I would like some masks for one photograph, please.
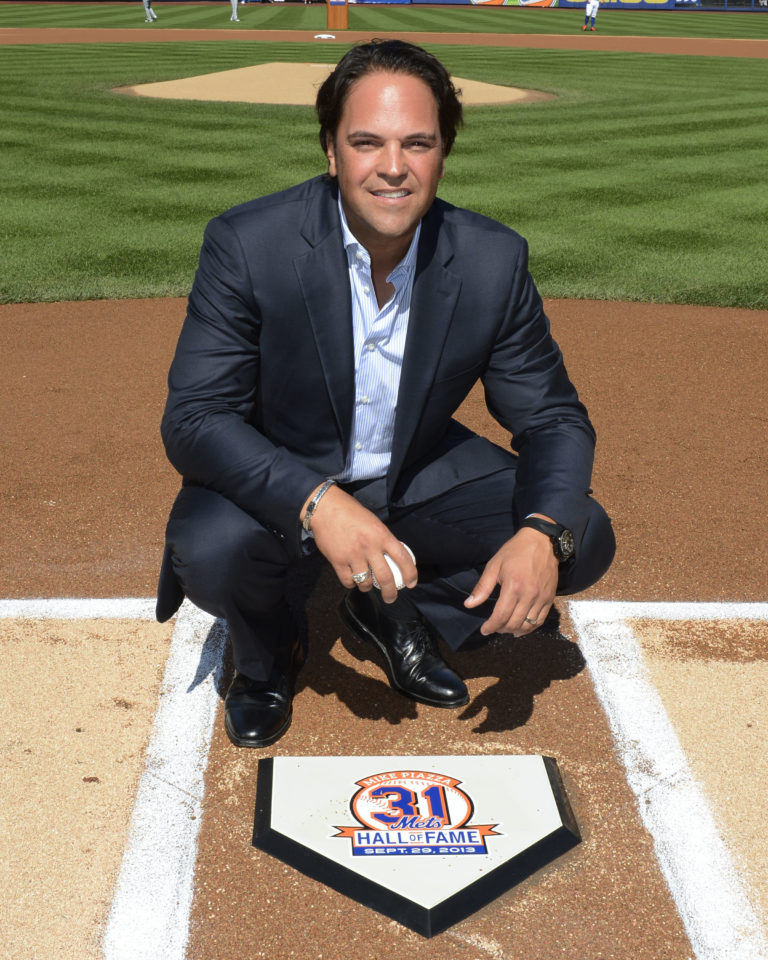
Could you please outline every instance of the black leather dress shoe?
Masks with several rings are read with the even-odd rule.
[[[297,642],[292,654],[289,665],[285,667],[276,666],[268,680],[256,681],[240,673],[236,673],[225,698],[225,729],[232,743],[237,746],[260,748],[275,742],[288,730],[292,719],[292,704],[296,677],[303,662],[303,654]]]
[[[373,643],[383,656],[385,668],[391,686],[400,693],[422,703],[452,709],[469,703],[469,694],[463,681],[439,654],[435,635],[428,624],[411,603],[403,598],[397,600],[390,611],[376,590],[365,593],[355,590],[345,597],[339,608],[341,618],[358,639]]]

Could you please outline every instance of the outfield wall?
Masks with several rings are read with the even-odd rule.
[[[586,4],[586,0],[413,0],[420,5],[426,4],[443,5],[447,4],[458,5],[542,7],[579,7],[583,8]],[[615,9],[623,8],[630,9],[673,9],[677,6],[681,5],[680,0],[601,0],[601,7],[609,6]],[[357,3],[394,3],[410,2],[410,0],[351,0]],[[691,0],[694,4],[698,5],[699,0]],[[686,1],[685,6],[692,5]]]
[[[601,9],[654,10],[668,10],[695,9],[726,12],[763,11],[768,13],[768,0],[601,0]],[[448,5],[505,6],[564,8],[584,8],[587,0],[347,0],[354,4],[374,3],[379,4],[402,4],[443,6]],[[271,2],[281,2],[281,0],[271,0]]]
[[[768,0],[601,0],[601,9],[654,10],[669,10],[692,9],[727,12],[762,11],[768,13]],[[450,5],[505,6],[564,8],[584,8],[587,0],[347,0],[353,4],[402,4],[443,6]],[[271,2],[281,2],[281,0],[271,0]]]
[[[768,13],[768,0],[601,0],[601,9],[657,9],[697,9],[711,11],[741,12],[758,11]],[[347,0],[352,4],[374,3],[381,4],[419,5],[438,5],[512,6],[562,8],[584,8],[587,0]],[[87,5],[122,3],[136,4],[137,0],[55,0],[55,4],[64,3],[80,3]],[[33,2],[33,0],[0,0],[0,7],[4,5],[17,5],[21,2]],[[241,0],[246,3],[263,2],[286,2],[286,0]],[[210,3],[212,0],[183,0],[184,3]],[[308,0],[312,3],[320,2],[324,3],[328,0]],[[288,2],[298,2],[298,0],[288,0]]]

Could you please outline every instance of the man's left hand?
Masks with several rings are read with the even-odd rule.
[[[498,584],[500,591],[491,616],[480,627],[481,634],[506,633],[521,636],[537,628],[544,621],[555,598],[558,580],[558,564],[550,538],[535,529],[524,527],[502,546],[488,562],[470,597],[465,601],[464,606],[470,609],[479,606],[487,600]]]

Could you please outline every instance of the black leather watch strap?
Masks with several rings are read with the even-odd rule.
[[[574,552],[574,540],[572,532],[567,528],[559,524],[545,520],[539,517],[527,517],[521,522],[520,527],[530,527],[550,537],[556,557],[560,563],[571,558]]]

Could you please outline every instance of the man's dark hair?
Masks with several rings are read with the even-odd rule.
[[[316,109],[320,125],[319,135],[322,148],[326,151],[329,137],[335,139],[346,99],[354,83],[365,75],[375,72],[403,73],[419,78],[431,89],[436,101],[444,156],[449,156],[458,128],[463,122],[462,107],[456,90],[446,69],[438,59],[419,46],[400,40],[374,39],[369,42],[359,44],[348,51],[319,89],[316,100]]]

